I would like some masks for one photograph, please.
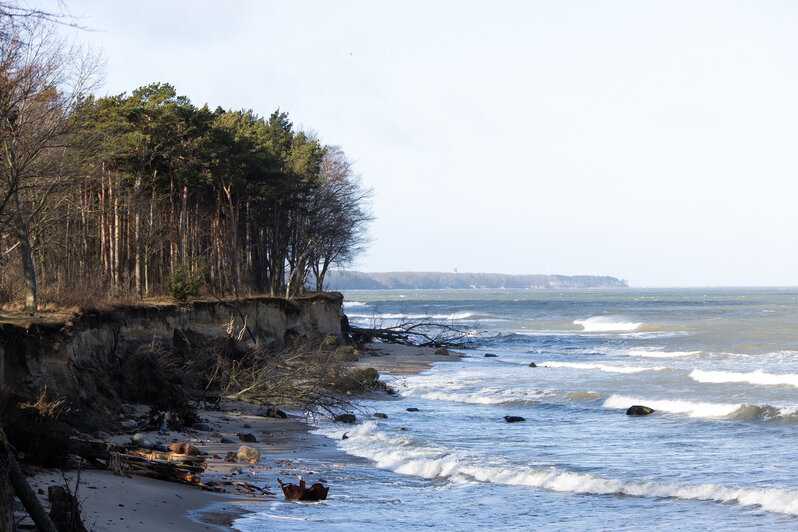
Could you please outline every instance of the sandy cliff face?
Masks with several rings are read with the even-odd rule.
[[[240,312],[228,304],[216,302],[196,302],[187,304],[121,308],[112,311],[78,316],[71,322],[60,324],[33,324],[26,327],[10,324],[0,325],[0,382],[20,391],[41,390],[45,385],[51,393],[65,397],[74,404],[87,405],[97,395],[114,396],[108,377],[125,355],[156,342],[170,348],[178,331],[191,331],[207,338],[226,336],[231,323],[234,331],[241,331],[244,315],[248,328],[258,341],[283,344],[303,339],[315,341],[330,335],[341,337],[342,295],[335,293],[326,293],[288,301],[280,298],[247,298],[238,303]],[[252,341],[246,333],[243,340]]]

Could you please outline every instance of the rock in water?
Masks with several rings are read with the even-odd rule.
[[[498,356],[495,354],[487,353],[483,355],[485,356],[483,357],[488,358],[494,358]]]
[[[529,367],[533,368],[537,367],[536,363],[532,362],[530,362],[528,366]]]
[[[419,412],[419,409],[415,407],[409,407],[411,408],[407,408],[406,411],[411,412]]]
[[[356,421],[356,416],[352,414],[342,414],[335,417],[333,421],[351,424],[354,424]]]
[[[384,413],[375,413],[374,416],[375,418],[386,419],[389,417]]]
[[[514,423],[521,422],[525,421],[525,418],[518,416],[504,416],[504,420],[508,423]]]
[[[237,435],[240,441],[251,443],[256,443],[259,441],[258,440],[254,434],[247,432],[241,432],[243,433],[238,433]]]
[[[626,415],[633,416],[645,416],[654,413],[654,410],[648,407],[639,405],[633,405],[626,411]]]
[[[136,433],[131,439],[133,445],[143,448],[147,449],[151,449],[155,447],[156,443],[152,440],[148,438],[142,433]]]
[[[434,351],[434,354],[437,355],[447,356],[450,354],[447,348],[445,347],[440,347]]]
[[[244,463],[257,464],[260,458],[260,454],[259,450],[252,447],[246,446],[241,446],[238,451],[236,458],[237,462]]]

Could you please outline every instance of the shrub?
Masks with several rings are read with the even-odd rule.
[[[199,275],[190,271],[186,266],[178,266],[173,274],[167,277],[167,289],[174,299],[178,301],[185,301],[190,297],[198,297],[201,293],[201,287],[202,281]]]

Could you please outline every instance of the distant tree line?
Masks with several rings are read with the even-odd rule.
[[[371,191],[364,189],[341,147],[322,145],[314,134],[295,130],[287,114],[278,110],[264,118],[249,110],[197,107],[168,84],[155,83],[122,95],[99,97],[92,95],[89,82],[95,78],[96,58],[59,40],[47,19],[0,16],[0,304],[22,300],[27,310],[37,310],[41,302],[81,306],[97,299],[137,299],[169,292],[190,293],[200,285],[217,296],[262,293],[292,297],[307,289],[322,290],[329,267],[346,265],[365,243]]]
[[[326,279],[331,289],[338,290],[364,289],[368,290],[385,289],[472,289],[483,288],[487,289],[570,288],[614,288],[627,286],[627,282],[614,277],[581,275],[574,276],[556,275],[517,275],[490,273],[410,272],[377,272],[371,273],[337,270],[333,270]]]

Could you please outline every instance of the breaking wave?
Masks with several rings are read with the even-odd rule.
[[[586,332],[602,332],[625,331],[636,331],[643,323],[627,321],[623,321],[620,317],[606,316],[595,316],[585,319],[578,319],[573,322],[576,325],[581,325]]]
[[[798,374],[773,374],[767,373],[762,370],[756,370],[748,373],[719,371],[709,371],[694,369],[689,375],[693,380],[703,383],[745,383],[757,385],[787,385],[798,387]]]
[[[336,440],[340,448],[352,455],[370,459],[380,468],[402,474],[430,479],[441,478],[464,481],[523,486],[561,492],[602,495],[623,495],[647,498],[664,498],[711,501],[758,507],[770,512],[798,515],[798,491],[769,488],[732,487],[714,484],[665,483],[607,478],[589,474],[558,470],[552,467],[522,467],[498,463],[463,451],[426,444],[407,438],[396,438],[377,430],[377,424],[370,421],[348,430],[348,440],[341,440],[340,429],[334,428],[321,429],[317,432]]]
[[[419,398],[429,400],[454,402],[483,405],[527,405],[536,404],[541,399],[551,396],[554,392],[542,391],[509,390],[498,388],[485,388],[474,392],[415,389],[401,391],[401,396]]]
[[[668,369],[663,367],[649,367],[627,366],[618,366],[595,363],[565,362],[546,361],[539,364],[541,366],[560,368],[567,368],[585,370],[599,370],[604,372],[626,374],[631,374],[649,371],[658,371]]]
[[[759,405],[752,405],[741,403],[717,403],[674,400],[652,400],[616,395],[612,395],[604,402],[603,407],[617,409],[626,409],[633,405],[644,405],[658,411],[676,414],[686,414],[691,417],[700,418],[759,419],[769,419],[779,417],[792,417],[798,412],[798,408],[785,406]]]
[[[678,358],[699,355],[703,351],[674,351],[670,352],[666,351],[648,350],[627,350],[622,353],[628,356],[634,356],[648,358]]]

